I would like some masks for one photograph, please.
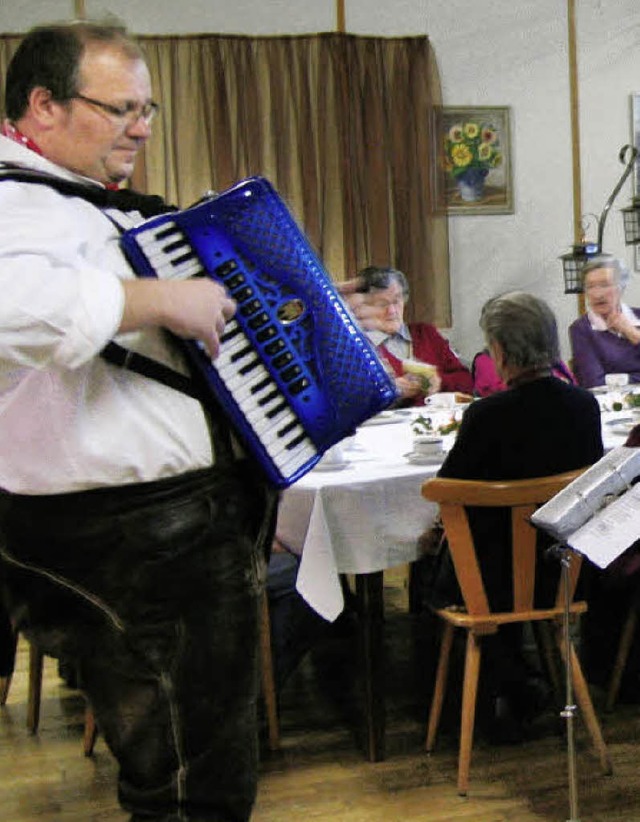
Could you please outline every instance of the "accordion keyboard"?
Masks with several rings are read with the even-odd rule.
[[[269,322],[269,317],[242,269],[242,264],[229,250],[229,256],[220,263],[212,273],[227,289],[238,305],[237,312],[249,329],[254,331],[258,349],[243,329],[238,319],[234,318],[228,323],[221,338],[220,353],[214,364],[217,375],[237,405],[247,423],[266,452],[283,476],[292,476],[318,452],[277,383],[264,363],[265,359],[279,373],[293,396],[303,391],[308,384],[286,343]],[[178,224],[170,221],[137,233],[137,243],[157,277],[161,279],[180,279],[207,274]]]

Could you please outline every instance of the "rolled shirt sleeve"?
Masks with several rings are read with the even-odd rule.
[[[92,359],[117,332],[124,309],[124,291],[121,280],[132,275],[119,249],[117,230],[103,214],[79,200],[70,202],[68,209],[59,210],[59,195],[43,186],[31,186],[26,190],[10,182],[0,184],[0,230],[4,236],[0,258],[0,359],[13,366],[39,369],[52,365],[62,368],[73,369]],[[41,199],[40,208],[46,213],[47,200],[51,200],[50,217],[36,237],[33,228],[33,198]],[[96,246],[102,249],[100,260],[94,258]]]

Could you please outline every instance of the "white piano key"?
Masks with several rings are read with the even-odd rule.
[[[171,264],[154,268],[156,275],[159,279],[186,279],[205,271],[205,270],[196,258],[187,264],[182,266],[175,266]]]

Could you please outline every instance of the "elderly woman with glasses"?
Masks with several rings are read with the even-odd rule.
[[[599,255],[588,262],[583,268],[582,276],[587,312],[571,324],[569,331],[573,354],[573,369],[580,385],[584,387],[592,387],[604,384],[606,373],[628,373],[630,383],[640,383],[640,309],[630,307],[621,299],[629,278],[629,271],[621,261],[611,256]]]
[[[473,389],[471,373],[451,349],[448,342],[433,325],[425,323],[405,323],[404,311],[409,292],[407,280],[403,272],[393,268],[370,266],[358,272],[359,291],[368,294],[373,308],[377,309],[377,322],[366,332],[382,358],[393,371],[401,398],[401,405],[421,405],[426,395],[441,391],[471,394]],[[430,376],[427,391],[422,380],[408,371],[408,361],[417,361],[431,365],[434,373]]]

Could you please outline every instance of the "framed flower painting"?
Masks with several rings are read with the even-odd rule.
[[[436,185],[435,200],[439,209],[452,214],[509,214],[514,212],[511,168],[510,107],[440,107],[436,112],[436,125],[434,132],[437,142],[434,151],[438,166],[434,175]]]

